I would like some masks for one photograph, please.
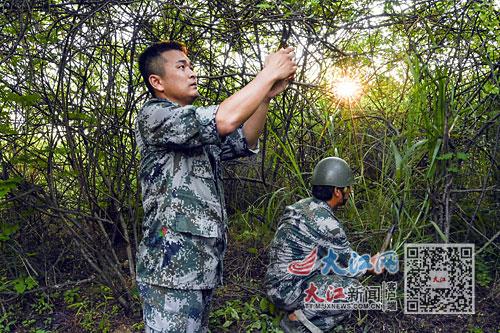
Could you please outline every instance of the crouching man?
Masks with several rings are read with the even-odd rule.
[[[352,251],[341,223],[334,213],[337,208],[346,204],[353,182],[353,172],[344,160],[336,157],[329,157],[320,161],[315,167],[312,178],[312,197],[301,200],[286,208],[277,231],[270,247],[269,258],[270,262],[267,271],[265,281],[268,298],[279,308],[288,312],[281,322],[281,326],[285,332],[315,332],[329,331],[349,315],[349,311],[324,308],[313,309],[304,305],[309,301],[321,300],[319,295],[327,295],[331,299],[344,296],[346,288],[359,287],[358,274],[353,277],[348,275],[336,274],[334,269],[325,266],[321,258],[329,258],[335,261],[337,271],[346,271]],[[370,259],[373,264],[375,256]]]

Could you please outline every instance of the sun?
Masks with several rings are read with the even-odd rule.
[[[363,89],[360,81],[356,79],[351,78],[347,76],[345,76],[334,79],[332,83],[333,92],[336,97],[341,100],[347,100],[352,101],[357,99],[361,96]]]

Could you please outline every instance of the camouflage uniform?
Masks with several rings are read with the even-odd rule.
[[[360,285],[356,279],[333,274],[327,275],[321,275],[321,259],[327,255],[330,248],[337,254],[339,264],[346,268],[352,251],[341,224],[326,202],[313,198],[306,198],[286,208],[275,236],[270,246],[269,259],[270,263],[267,270],[265,281],[267,295],[276,306],[289,312],[302,309],[307,319],[323,331],[328,331],[341,321],[350,313],[346,311],[330,310],[318,310],[304,309],[304,292],[312,281],[318,288],[317,295],[325,295],[326,288],[331,285],[346,287]],[[317,247],[317,259],[308,276],[302,276],[291,274],[287,269],[290,263],[294,261],[301,261],[311,253]]]
[[[222,280],[222,261],[226,246],[226,215],[223,189],[221,161],[250,155],[256,151],[249,150],[241,128],[224,138],[219,135],[216,129],[215,116],[218,106],[198,107],[190,105],[182,107],[168,100],[153,98],[147,102],[139,112],[136,121],[136,139],[141,155],[139,178],[142,191],[144,213],[143,228],[143,238],[137,251],[137,279],[140,291],[145,303],[145,320],[151,331],[185,331],[175,329],[174,325],[206,328],[201,322],[207,314],[211,292]],[[172,315],[162,319],[152,313],[184,311],[186,319]],[[196,302],[205,312],[189,308]],[[163,307],[168,303],[173,306]],[[155,303],[157,308],[151,309]],[[192,320],[198,321],[193,325]]]

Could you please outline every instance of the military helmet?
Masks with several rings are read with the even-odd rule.
[[[354,181],[353,173],[346,161],[340,158],[336,157],[328,157],[323,159],[315,166],[312,177],[311,184],[314,185],[322,185],[340,187],[344,187],[351,186]]]

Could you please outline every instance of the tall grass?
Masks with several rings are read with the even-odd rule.
[[[393,223],[398,223],[398,228],[391,247],[401,253],[403,244],[407,242],[427,242],[436,240],[446,242],[450,240],[450,208],[436,208],[450,196],[442,193],[451,174],[449,170],[453,163],[447,158],[449,151],[449,119],[456,116],[454,90],[450,87],[451,75],[446,69],[438,68],[432,71],[415,57],[408,59],[407,63],[413,83],[402,93],[402,104],[388,105],[393,108],[383,115],[373,112],[368,101],[345,105],[337,103],[333,111],[330,106],[336,103],[315,103],[319,110],[316,115],[303,114],[299,122],[292,123],[286,136],[282,138],[273,127],[269,127],[268,146],[274,147],[267,152],[265,164],[279,174],[276,189],[259,197],[249,209],[248,213],[260,217],[267,232],[273,233],[285,205],[310,195],[309,177],[316,162],[327,156],[338,156],[347,160],[356,172],[356,179],[350,205],[336,213],[344,219],[362,248],[376,252],[383,241],[385,233]],[[301,155],[301,147],[317,141],[315,154]],[[300,141],[305,130],[311,135],[310,142]],[[284,121],[272,114],[271,125]],[[242,214],[240,218],[249,222],[249,217]]]

